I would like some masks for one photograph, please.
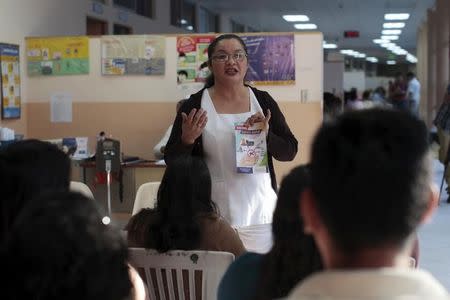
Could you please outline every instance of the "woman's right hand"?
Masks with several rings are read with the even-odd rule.
[[[190,111],[189,115],[183,112],[181,113],[182,119],[182,131],[181,140],[183,144],[188,145],[192,145],[195,141],[201,134],[208,120],[206,111],[200,108],[199,110],[194,108]]]

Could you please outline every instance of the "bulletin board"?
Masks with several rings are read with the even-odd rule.
[[[2,119],[18,119],[21,115],[21,102],[20,79],[19,54],[19,46],[17,45],[0,43],[0,65],[1,74],[0,78],[1,86],[1,111]]]

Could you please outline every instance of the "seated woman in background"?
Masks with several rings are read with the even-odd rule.
[[[274,244],[270,252],[264,255],[248,252],[233,262],[223,277],[218,289],[218,300],[226,300],[231,299],[235,300],[244,299],[262,300],[276,299],[286,297],[291,289],[300,281],[314,272],[322,269],[322,263],[314,241],[312,237],[304,234],[299,205],[301,194],[310,185],[310,176],[307,166],[300,166],[295,168],[283,179],[279,191],[277,204],[274,212],[272,228]]]
[[[0,152],[0,189],[2,196],[0,203],[0,241],[3,241],[6,235],[9,231],[17,216],[21,211],[27,202],[33,201],[44,192],[53,191],[69,191],[71,165],[69,157],[64,153],[55,145],[43,141],[30,139],[17,142],[8,146]]]
[[[142,247],[150,249],[155,249],[162,253],[171,250],[206,250],[230,252],[237,256],[241,255],[245,249],[235,230],[224,220],[218,214],[215,203],[211,200],[211,178],[205,162],[201,158],[184,155],[177,158],[167,167],[158,191],[156,209],[143,209],[131,218],[127,226],[129,247]]]

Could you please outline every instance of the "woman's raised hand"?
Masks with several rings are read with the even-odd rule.
[[[266,116],[265,116],[260,112],[258,112],[249,117],[244,124],[244,126],[249,127],[253,126],[256,123],[260,122],[264,122],[264,130],[268,131],[269,127],[269,122],[271,117],[271,113],[270,109],[267,109],[266,114]]]
[[[207,116],[207,112],[201,108],[198,110],[193,108],[188,115],[183,112],[181,113],[182,117],[182,131],[181,140],[183,144],[188,145],[192,145],[195,141],[201,134],[208,120]]]

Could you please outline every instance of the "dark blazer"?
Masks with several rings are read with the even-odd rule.
[[[268,165],[273,189],[277,192],[277,186],[273,163],[273,158],[282,161],[290,161],[294,159],[298,150],[298,142],[290,130],[283,115],[274,99],[266,92],[250,87],[255,95],[265,115],[268,108],[271,112],[271,118],[269,122],[269,132],[267,137],[268,157]],[[204,156],[202,136],[198,137],[192,145],[184,145],[181,140],[182,126],[182,120],[181,113],[184,112],[187,114],[194,108],[201,109],[201,100],[204,89],[203,89],[192,95],[182,106],[178,112],[173,125],[173,128],[165,149],[165,160],[167,164],[175,157],[181,154],[189,154],[202,157]]]

